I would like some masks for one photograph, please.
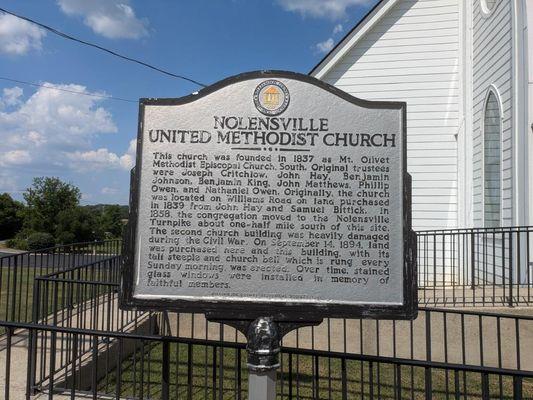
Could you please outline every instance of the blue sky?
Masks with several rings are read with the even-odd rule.
[[[136,100],[141,97],[180,97],[198,89],[195,85],[155,72],[59,37],[27,23],[0,13],[0,76],[54,87],[65,91],[34,87],[0,80],[0,193],[9,192],[17,199],[35,176],[57,176],[80,187],[84,204],[107,203],[127,204],[129,189],[129,171],[133,162],[138,107],[136,103],[106,99],[66,92],[71,91]],[[280,69],[307,73],[323,56],[368,10],[377,0],[150,0],[2,0],[1,7],[39,21],[70,34],[208,84],[241,72],[262,69]]]

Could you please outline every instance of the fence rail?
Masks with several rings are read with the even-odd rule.
[[[33,322],[50,326],[109,332],[136,332],[140,324],[149,323],[153,325],[148,331],[154,331],[156,322],[162,315],[158,314],[123,310],[119,308],[118,299],[120,272],[122,256],[114,256],[87,264],[57,271],[36,278],[33,288]],[[29,339],[29,356],[28,367],[31,371],[32,388],[41,388],[43,383],[68,367],[74,360],[70,358],[72,342],[70,338],[61,333],[49,336],[32,333]],[[77,351],[80,358],[92,350],[92,343],[84,341],[78,344]],[[111,344],[106,343],[106,352]]]
[[[52,343],[62,336],[68,343],[70,362],[60,369],[53,368],[55,362],[53,349],[50,350],[49,379],[38,388],[53,399],[55,394],[78,395],[83,392],[93,396],[110,396],[114,398],[147,399],[210,399],[247,398],[247,372],[245,358],[244,343],[230,340],[215,340],[122,332],[110,332],[27,323],[15,323],[1,322],[8,329],[7,340],[11,342],[21,335],[47,336]],[[427,399],[464,398],[499,398],[525,399],[533,397],[533,371],[506,367],[494,367],[460,362],[425,360],[369,354],[351,353],[283,346],[277,388],[278,398],[327,399],[377,398],[385,399],[423,398]],[[10,353],[13,346],[8,346],[3,371],[10,371],[13,365]],[[6,374],[4,397],[9,400],[10,381]],[[80,349],[88,343],[91,350],[82,353]],[[114,351],[104,351],[105,346],[114,347]]]
[[[243,335],[233,328],[204,320],[203,315],[167,313],[152,314],[143,320],[140,314],[130,315],[136,329],[116,324],[118,308],[114,309],[119,264],[100,261],[91,265],[69,269],[38,278],[36,302],[38,324],[15,325],[29,332],[30,350],[28,385],[30,392],[61,393],[85,393],[89,395],[139,399],[210,399],[247,398],[247,374]],[[282,364],[279,374],[278,396],[282,398],[323,399],[377,398],[384,399],[421,398],[533,398],[533,330],[533,316],[432,308],[422,308],[417,319],[413,321],[326,319],[320,326],[301,328],[283,338]],[[81,310],[70,317],[64,315],[82,305]],[[144,331],[138,329],[144,321]]]
[[[482,228],[424,231],[418,232],[418,269],[419,303],[425,306],[447,307],[468,306],[529,306],[533,301],[533,263],[531,252],[533,227],[510,227],[506,228]],[[33,281],[36,277],[115,256],[121,255],[121,240],[81,243],[0,257],[0,319],[26,322],[32,320],[30,314]]]
[[[533,398],[533,316],[521,315],[510,309],[503,314],[436,307],[441,306],[505,306],[528,305],[531,300],[530,227],[426,231],[418,233],[418,273],[420,313],[415,321],[327,319],[319,326],[297,329],[284,338],[277,389],[279,398],[326,399],[378,398],[382,399],[449,398]],[[27,394],[46,392],[51,400],[57,392],[76,396],[80,393],[117,398],[149,399],[238,399],[247,397],[247,374],[243,335],[232,328],[208,321],[200,314],[146,313],[119,310],[118,304],[119,277],[122,259],[119,241],[73,245],[0,258],[0,328],[7,329],[0,357],[0,380],[4,381],[4,398],[9,399],[14,377],[11,371],[14,361],[27,360],[26,380]]]
[[[79,243],[8,255],[0,257],[0,319],[5,320],[23,322],[31,322],[32,315],[31,311],[34,281],[37,277],[72,267],[89,264],[93,262],[119,256],[121,252],[121,240],[109,240],[93,242]]]
[[[533,227],[507,227],[505,228],[482,228],[428,231],[418,232],[418,268],[419,302],[424,305],[441,306],[527,306],[533,302],[533,261],[531,257]]]

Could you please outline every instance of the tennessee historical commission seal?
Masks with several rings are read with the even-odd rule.
[[[255,107],[263,114],[271,116],[278,115],[284,112],[289,105],[290,97],[287,87],[281,82],[277,80],[266,80],[259,84],[256,88],[253,96]]]

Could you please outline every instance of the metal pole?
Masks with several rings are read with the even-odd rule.
[[[248,358],[247,363],[249,371],[249,400],[275,400],[276,396],[276,371],[279,366],[280,340],[279,330],[277,325],[271,317],[260,317],[253,321],[248,328],[247,337],[247,342]]]

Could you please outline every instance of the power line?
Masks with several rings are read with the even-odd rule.
[[[56,90],[60,91],[87,96],[107,99],[123,101],[125,102],[138,103],[138,101],[134,100],[117,97],[111,96],[101,95],[94,93],[89,93],[60,88],[53,86],[39,84],[31,82],[23,81],[0,76],[0,80],[2,80],[21,84],[48,89]]]
[[[202,87],[206,87],[207,85],[190,78],[170,72],[149,64],[140,60],[125,56],[114,51],[93,43],[82,40],[69,35],[49,26],[24,16],[12,12],[0,7],[0,11],[36,25],[48,31],[66,39],[74,41],[100,50],[125,60],[136,63],[169,76],[190,82]]]

